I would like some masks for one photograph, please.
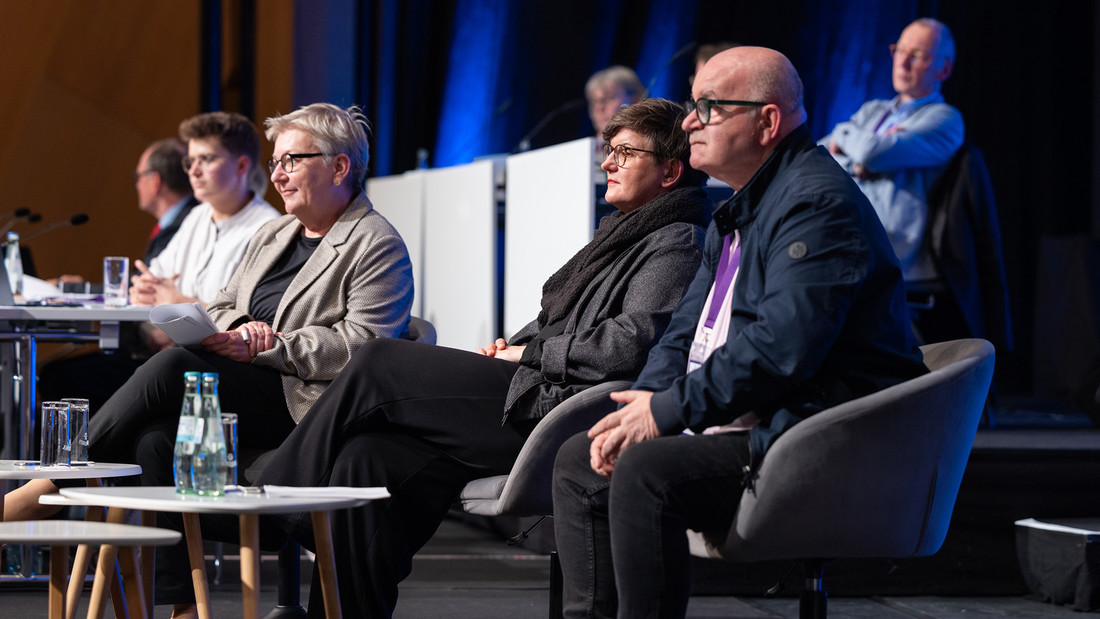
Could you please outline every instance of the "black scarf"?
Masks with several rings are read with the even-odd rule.
[[[602,218],[592,240],[546,281],[542,290],[541,310],[537,320],[540,329],[563,319],[569,315],[582,293],[598,274],[627,249],[651,233],[673,223],[684,222],[706,227],[710,219],[710,203],[704,190],[698,187],[682,187],[661,195],[630,213],[618,211]]]

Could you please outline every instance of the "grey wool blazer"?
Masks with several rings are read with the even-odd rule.
[[[410,260],[403,240],[389,222],[374,209],[365,195],[357,196],[291,282],[279,304],[272,329],[277,333],[273,348],[257,355],[251,363],[279,371],[289,411],[297,424],[327,386],[346,365],[353,353],[368,339],[381,337],[408,338],[413,285]],[[229,282],[207,309],[219,329],[230,330],[253,319],[248,313],[253,293],[262,279],[293,242],[302,226],[294,215],[286,215],[263,225],[250,241],[245,256]]]

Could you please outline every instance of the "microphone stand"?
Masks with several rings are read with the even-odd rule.
[[[531,139],[537,135],[549,122],[564,113],[586,104],[585,98],[579,98],[567,102],[553,109],[540,120],[520,141],[517,146],[512,152],[513,154],[530,151],[531,146]]]
[[[43,227],[38,228],[21,237],[21,242],[34,238],[59,228],[69,226],[78,226],[88,221],[89,217],[85,214],[78,214],[67,220],[53,223]],[[3,242],[0,247],[8,246],[8,242]]]

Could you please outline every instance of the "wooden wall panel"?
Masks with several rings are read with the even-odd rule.
[[[199,111],[199,2],[151,3],[134,0],[99,2],[64,0],[36,3],[8,0],[0,3],[5,18],[0,23],[0,54],[7,59],[1,68],[0,111],[7,127],[0,136],[0,213],[24,206],[42,214],[44,224],[64,220],[77,213],[87,213],[91,220],[82,227],[59,229],[29,242],[40,276],[74,272],[96,282],[101,279],[101,258],[112,253],[140,257],[153,221],[138,210],[131,174],[143,149],[155,139],[176,135],[179,121]],[[25,234],[35,227],[26,225],[15,228]]]

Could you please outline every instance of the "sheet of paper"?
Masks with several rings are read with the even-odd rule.
[[[189,303],[158,305],[150,311],[150,321],[171,337],[173,341],[182,346],[195,346],[207,337],[220,332],[200,302],[196,302]]]
[[[352,498],[375,499],[389,498],[390,494],[385,487],[352,487],[340,486],[318,487],[303,487],[268,485],[263,485],[263,492],[267,495],[273,497],[298,498]]]

